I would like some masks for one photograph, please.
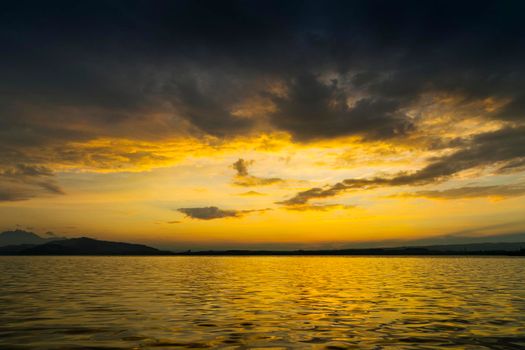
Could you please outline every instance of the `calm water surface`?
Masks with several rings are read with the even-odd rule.
[[[0,257],[0,349],[130,349],[216,348],[233,349],[254,348],[361,349],[525,349],[525,258],[411,257]]]

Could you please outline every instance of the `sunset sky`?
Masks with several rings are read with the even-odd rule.
[[[328,248],[414,243],[446,243],[470,240],[504,240],[525,236],[525,29],[521,2],[452,2],[341,1],[11,1],[0,6],[0,230],[17,228],[69,237],[82,236],[147,244],[174,249],[235,248],[267,249]]]

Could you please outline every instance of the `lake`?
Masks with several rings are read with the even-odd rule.
[[[263,348],[352,349],[525,349],[525,258],[496,257],[329,257],[0,257],[0,349],[126,349],[221,348],[228,349]]]

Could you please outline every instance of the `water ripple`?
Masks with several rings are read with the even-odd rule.
[[[0,257],[0,349],[175,349],[180,348],[275,349],[525,349],[525,258],[396,257]]]

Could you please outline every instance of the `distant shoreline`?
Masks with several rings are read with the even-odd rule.
[[[293,250],[256,250],[240,249],[184,251],[177,252],[159,249],[140,244],[99,240],[87,237],[71,238],[61,238],[45,239],[31,232],[18,230],[0,233],[0,255],[5,256],[525,256],[525,242],[455,244],[423,246],[401,246],[389,248],[360,248],[338,249]]]
[[[207,251],[184,253],[167,252],[160,254],[63,254],[40,254],[6,253],[0,252],[0,256],[18,256],[22,257],[41,256],[61,256],[65,257],[77,256],[106,257],[110,256],[129,257],[152,257],[156,256],[163,257],[255,257],[259,256],[262,257],[298,257],[302,256],[309,257],[335,256],[344,257],[438,257],[478,257],[482,256],[491,257],[525,257],[525,252],[518,251],[512,252],[505,251],[505,252],[494,251],[472,252],[459,253],[457,252],[439,252],[417,253],[398,252],[368,253],[338,253],[326,252],[322,253],[314,252],[303,252],[299,253],[294,251],[272,252],[246,251],[239,252]]]

